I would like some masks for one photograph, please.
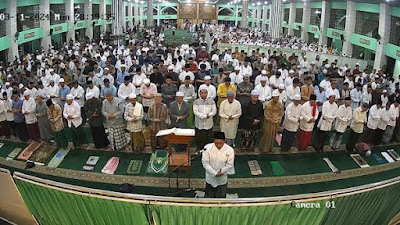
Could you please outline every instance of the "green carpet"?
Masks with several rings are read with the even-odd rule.
[[[166,30],[164,31],[165,39],[167,42],[167,43],[171,44],[175,43],[177,44],[188,43],[189,45],[193,43],[193,33],[190,32],[186,30],[181,30],[177,29],[179,30],[175,30],[175,35],[172,34],[173,31],[171,30]]]

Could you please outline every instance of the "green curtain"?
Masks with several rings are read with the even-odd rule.
[[[124,225],[128,224],[141,225],[149,225],[146,206],[142,204],[130,203],[121,201],[107,200],[59,191],[29,183],[21,180],[15,179],[16,184],[29,210],[42,225],[102,225]]]
[[[244,225],[305,225],[330,225],[334,224],[353,225],[378,225],[387,224],[400,210],[400,183],[375,190],[339,198],[333,199],[335,208],[328,208],[325,203],[330,200],[316,201],[311,203],[319,203],[320,208],[297,208],[290,204],[280,204],[264,206],[220,207],[199,207],[156,205],[141,204],[116,200],[103,199],[74,194],[59,190],[55,190],[17,179],[14,180],[30,212],[44,225],[82,225],[120,225],[130,224],[139,225],[152,224],[153,220],[157,225],[233,225],[239,224]]]

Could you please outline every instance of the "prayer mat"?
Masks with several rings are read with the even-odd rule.
[[[22,148],[16,148],[7,156],[7,160],[13,160],[18,154],[19,156],[19,154],[22,150]]]
[[[337,168],[328,158],[323,158],[323,159],[328,165],[334,174],[335,173],[340,173],[340,170],[338,169]]]
[[[233,194],[226,194],[226,198],[229,199],[238,199],[239,197],[237,193]]]
[[[145,146],[151,146],[151,131],[150,129],[146,127],[146,128],[143,129],[143,133],[145,141]]]
[[[27,160],[31,157],[33,153],[41,147],[41,143],[37,142],[33,142],[27,146],[21,153],[18,157],[18,158],[16,159],[25,161]]]
[[[84,170],[91,171],[93,170],[99,159],[99,157],[97,156],[90,156],[87,161],[84,167],[83,168]]]
[[[383,164],[387,162],[379,155],[375,153],[371,155],[373,156],[372,157],[376,160],[378,164]]]
[[[282,134],[276,134],[276,138],[275,139],[278,145],[281,146],[282,136]]]
[[[248,163],[251,173],[251,175],[258,176],[256,175],[261,175],[262,173],[261,169],[257,160],[250,160],[252,161],[248,161]]]
[[[119,162],[119,158],[117,157],[111,157],[107,162],[106,164],[101,171],[103,173],[110,174],[114,174],[115,170],[118,168]]]
[[[166,151],[158,150],[153,153],[152,154],[147,167],[146,171],[147,173],[160,174],[167,174],[168,170],[168,152]]]
[[[127,170],[127,174],[139,174],[142,166],[143,161],[141,160],[131,160],[130,162]]]
[[[400,157],[397,152],[393,149],[389,149],[391,150],[387,150],[387,151],[391,157],[395,159],[396,161],[400,161]]]
[[[46,145],[42,145],[42,147],[37,150],[33,153],[29,159],[29,160],[34,162],[37,165],[44,165],[56,149],[54,146]]]
[[[51,168],[57,168],[61,163],[64,159],[67,154],[68,154],[69,150],[70,149],[60,149],[54,156],[48,164],[47,166]]]
[[[283,169],[278,161],[270,161],[270,163],[272,167],[273,174],[276,176],[280,176],[284,174],[284,170]]]
[[[390,163],[392,163],[396,161],[386,152],[381,152],[382,156]]]
[[[369,167],[369,166],[365,160],[358,154],[352,154],[350,155],[357,164],[362,168]]]
[[[0,147],[1,149],[4,145],[4,143],[0,143]]]

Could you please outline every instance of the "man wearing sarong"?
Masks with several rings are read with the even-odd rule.
[[[253,148],[256,141],[257,135],[262,126],[264,117],[263,104],[258,99],[260,92],[257,90],[252,90],[250,100],[242,105],[242,114],[240,118],[239,128],[243,129],[242,138],[241,136],[242,144],[243,149],[248,149]]]
[[[0,100],[0,136],[9,138],[11,134],[11,129],[8,122],[7,121],[7,104],[9,104],[5,101]],[[4,92],[7,96],[7,93],[3,91],[3,95],[4,97]]]
[[[50,126],[50,122],[47,115],[47,106],[45,102],[43,100],[43,96],[39,95],[36,98],[36,105],[35,114],[37,118],[40,132],[40,136],[41,140],[48,142],[53,138],[53,133]]]
[[[354,148],[363,132],[364,126],[366,122],[367,124],[367,112],[369,108],[369,104],[367,103],[363,103],[362,106],[356,108],[353,112],[353,116],[352,121],[350,127],[351,128],[350,132],[346,146],[346,150],[350,152],[355,151]]]
[[[30,92],[31,91],[27,90],[23,92],[24,98],[22,109],[22,113],[24,114],[25,118],[26,126],[31,140],[35,141],[39,141],[40,139],[40,133],[36,115],[35,116],[36,104],[34,98],[30,98]]]
[[[388,144],[390,143],[393,136],[394,131],[396,124],[396,120],[398,119],[399,113],[399,107],[400,99],[396,99],[396,101],[392,104],[391,105],[389,111],[389,119],[386,130],[385,130],[382,141],[384,144]]]
[[[132,150],[135,152],[142,152],[145,146],[145,141],[143,131],[143,124],[142,126],[144,112],[143,110],[143,106],[138,101],[137,103],[137,98],[136,94],[132,93],[128,96],[130,103],[126,105],[124,114],[124,118],[127,122],[127,129],[130,133],[132,144]]]
[[[47,108],[47,115],[50,122],[51,127],[51,131],[52,129],[54,135],[54,139],[57,145],[57,147],[61,148],[65,148],[68,146],[68,142],[65,135],[62,111],[61,107],[57,104],[54,104],[52,100],[48,99],[46,102]]]
[[[25,118],[22,112],[23,101],[20,99],[19,94],[17,91],[13,91],[12,111],[14,115],[14,119],[15,129],[17,135],[20,140],[24,142],[28,141],[29,137],[25,122]]]
[[[205,198],[226,198],[227,187],[228,179],[228,174],[230,175],[235,173],[234,166],[234,152],[233,148],[228,145],[224,143],[225,137],[224,132],[215,132],[214,137],[214,142],[206,145],[204,148],[206,149],[202,156],[202,164],[206,172],[206,185]]]
[[[165,122],[167,118],[168,113],[168,109],[166,105],[162,102],[162,95],[158,93],[156,93],[154,98],[154,102],[150,107],[148,113],[150,123],[151,137],[151,144],[153,148],[162,148],[160,149],[166,148],[167,144],[166,140],[162,137],[158,137],[155,135],[159,132],[158,131],[166,129],[166,124]]]
[[[378,131],[378,125],[381,119],[382,113],[382,101],[379,99],[377,103],[372,106],[369,110],[368,117],[367,128],[364,133],[363,138],[363,142],[367,143],[368,144],[377,144],[376,135]]]
[[[18,136],[17,135],[15,128],[14,116],[13,109],[12,110],[13,103],[12,99],[8,97],[8,94],[6,90],[4,93],[3,91],[2,101],[4,104],[6,114],[6,118],[8,125],[10,129],[10,135],[11,133],[10,139],[14,139]]]
[[[106,125],[108,133],[108,139],[113,150],[118,151],[125,148],[129,142],[125,134],[125,126],[123,123],[123,113],[124,111],[123,104],[120,104],[120,100],[115,98],[111,92],[107,92],[105,101],[103,99],[102,112],[103,115],[106,119]]]
[[[173,127],[180,128],[187,128],[187,123],[186,121],[189,116],[190,110],[190,105],[186,102],[184,100],[184,93],[182,92],[176,92],[176,96],[175,101],[174,101],[170,103],[168,112],[171,120],[171,124],[170,127],[175,128]]]
[[[85,115],[87,116],[89,125],[92,133],[92,136],[95,147],[98,149],[107,147],[109,143],[107,137],[103,123],[101,109],[102,111],[102,103],[99,98],[95,98],[92,92],[88,92],[87,94],[86,92],[86,101],[84,105]]]
[[[271,152],[272,150],[273,144],[276,138],[276,136],[284,111],[283,105],[279,100],[279,98],[280,94],[278,90],[274,90],[272,94],[272,99],[265,104],[264,113],[265,118],[263,130],[263,135],[261,141],[260,148],[262,152]]]
[[[331,136],[330,143],[330,147],[334,150],[338,150],[342,141],[342,140],[344,133],[349,125],[352,118],[351,98],[346,96],[344,105],[339,106],[338,110],[336,113],[336,118],[334,123],[335,133]]]
[[[230,89],[227,93],[227,99],[222,102],[220,106],[219,115],[221,117],[220,124],[221,131],[224,132],[226,139],[226,144],[227,144],[232,147],[235,147],[234,141],[236,137],[239,122],[239,118],[242,114],[240,102],[235,99],[234,98],[234,94]]]
[[[296,140],[296,135],[298,130],[300,118],[302,107],[301,103],[300,105],[301,98],[300,94],[296,94],[292,97],[291,101],[292,101],[287,107],[285,111],[285,116],[283,124],[283,128],[284,128],[282,135],[281,144],[281,149],[284,151],[289,151],[291,147],[292,147]]]
[[[81,109],[78,103],[74,100],[74,96],[70,94],[69,93],[66,97],[66,103],[64,107],[63,114],[64,117],[67,121],[68,126],[71,130],[72,135],[72,139],[74,147],[76,148],[84,144],[87,144],[86,136],[85,134],[82,126]]]
[[[195,100],[193,106],[193,110],[195,117],[195,140],[196,146],[198,151],[202,150],[205,145],[209,143],[212,135],[213,121],[213,117],[217,111],[216,106],[214,101],[208,98],[208,92],[207,88],[202,86],[198,89],[200,89],[200,98]]]
[[[318,111],[318,107],[316,101],[316,96],[315,94],[311,94],[309,100],[310,101],[305,102],[303,105],[301,112],[300,121],[300,125],[297,140],[297,146],[298,150],[303,151],[307,148],[310,142],[315,122],[317,120],[319,112]]]
[[[328,101],[325,102],[322,107],[322,115],[318,122],[318,126],[317,124],[318,129],[315,136],[314,143],[313,148],[314,146],[315,151],[319,152],[323,151],[324,146],[326,141],[326,139],[332,127],[333,121],[335,120],[338,107],[335,101],[336,100],[336,96],[334,92],[332,91],[333,92],[328,92],[329,96],[328,97]]]

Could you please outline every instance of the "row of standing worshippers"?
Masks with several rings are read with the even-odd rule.
[[[364,137],[366,141],[376,144],[391,142],[398,116],[398,101],[382,107],[381,101],[372,106],[367,121],[366,112],[369,107],[364,104],[353,111],[351,107],[351,101],[348,96],[339,108],[335,102],[336,93],[331,92],[327,101],[322,104],[322,113],[319,117],[318,106],[316,96],[312,94],[306,103],[300,105],[301,95],[295,95],[292,102],[284,109],[283,104],[279,101],[280,91],[274,90],[272,94],[272,100],[267,101],[264,105],[258,99],[261,93],[257,90],[253,90],[249,101],[242,104],[235,99],[235,93],[231,90],[227,90],[225,98],[221,99],[218,113],[220,118],[220,129],[225,133],[227,144],[234,146],[238,127],[242,129],[242,148],[253,148],[259,130],[264,130],[260,146],[264,151],[271,151],[281,120],[285,114],[283,126],[282,149],[287,150],[293,146],[294,140],[297,140],[296,146],[301,150],[307,149],[315,123],[317,123],[315,149],[321,151],[326,140],[327,135],[334,126],[335,132],[330,141],[332,149],[338,149],[345,130],[351,125],[350,138],[348,142],[348,150],[352,150],[360,135],[363,131],[364,123],[368,123]],[[22,141],[33,140],[49,140],[53,138],[61,148],[67,143],[63,129],[63,117],[67,122],[67,126],[71,128],[74,145],[78,146],[87,142],[82,126],[81,108],[72,95],[67,95],[64,110],[58,105],[49,100],[44,105],[43,96],[37,96],[36,101],[30,97],[30,90],[23,92],[24,100],[19,98],[18,92],[14,92],[11,101],[4,92],[0,107],[0,123],[2,136],[14,135],[19,137]],[[132,147],[127,147],[136,150],[142,150],[144,146],[143,125],[144,112],[142,104],[138,102],[136,94],[132,93],[127,97],[129,104],[121,104],[121,100],[114,98],[113,92],[107,92],[104,102],[94,96],[93,92],[86,92],[87,100],[83,107],[90,126],[95,146],[102,149],[110,144],[113,149],[118,150],[125,148],[130,141],[126,138],[125,127],[130,132]],[[162,102],[162,94],[155,94],[153,103],[148,110],[149,125],[153,147],[166,147],[166,141],[162,138],[156,137],[156,133],[168,126],[186,128],[188,116],[190,112],[190,105],[184,101],[184,92],[177,92],[175,101],[171,102],[168,107]],[[193,110],[195,116],[196,140],[197,147],[201,148],[210,141],[213,127],[213,118],[217,113],[217,108],[214,101],[209,98],[207,85],[199,87],[200,97],[194,101]],[[107,135],[105,131],[104,122],[107,128]]]

